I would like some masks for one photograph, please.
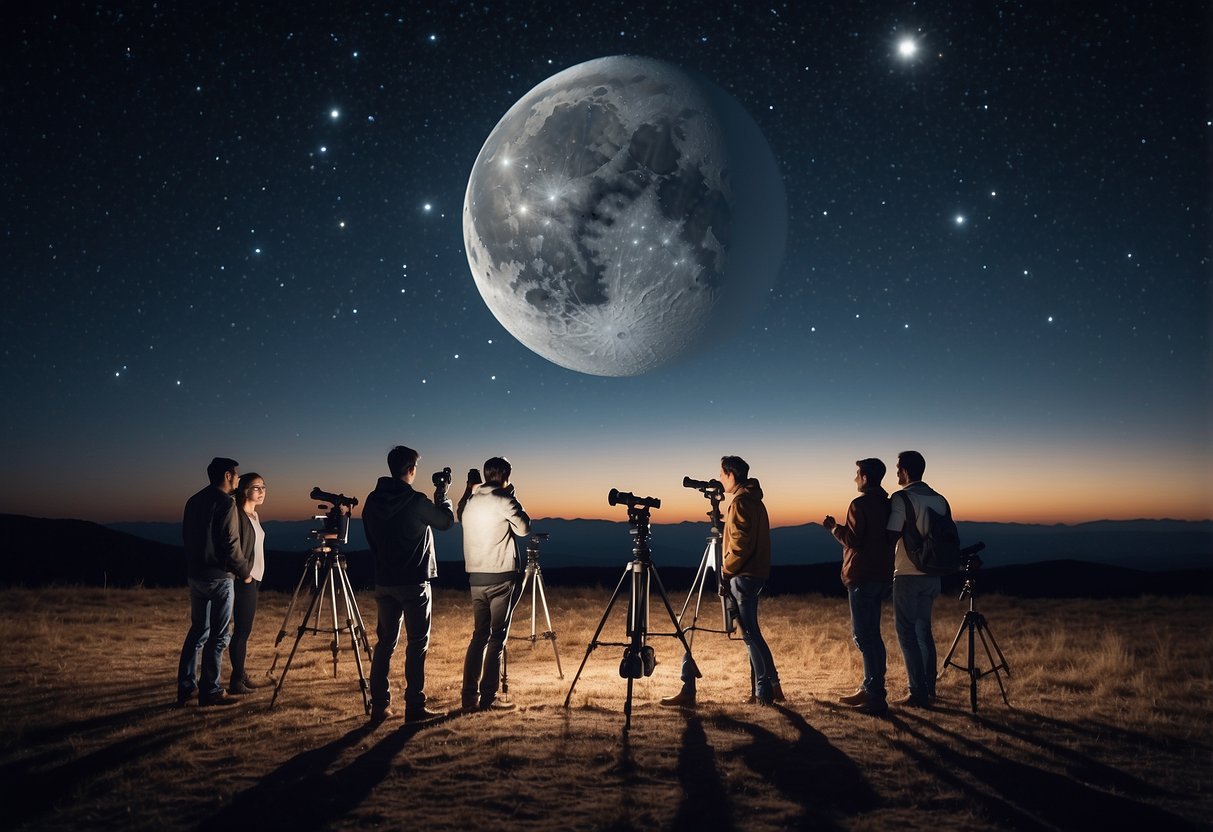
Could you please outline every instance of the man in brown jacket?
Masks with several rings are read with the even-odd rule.
[[[880,630],[881,604],[892,596],[894,552],[885,531],[890,513],[889,497],[880,483],[887,470],[881,459],[867,458],[856,462],[855,482],[860,495],[850,503],[845,524],[840,525],[828,514],[822,524],[844,547],[841,577],[847,589],[854,641],[862,655],[864,679],[860,688],[854,693],[840,698],[841,703],[872,714],[881,714],[887,710],[885,685],[886,651]]]

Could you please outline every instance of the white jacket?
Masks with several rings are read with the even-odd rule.
[[[514,495],[512,487],[503,488],[487,484],[477,485],[462,510],[463,539],[465,570],[469,573],[501,573],[517,570],[517,550],[513,537],[529,535],[531,520]]]

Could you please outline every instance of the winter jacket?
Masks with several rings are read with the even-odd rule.
[[[726,511],[722,543],[723,572],[726,577],[743,575],[764,580],[769,577],[771,562],[771,543],[769,517],[762,501],[762,492],[758,479],[750,479],[737,486]]]

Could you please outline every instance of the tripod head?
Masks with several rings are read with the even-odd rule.
[[[714,532],[719,533],[723,528],[723,518],[719,508],[723,498],[723,486],[720,481],[713,479],[703,481],[695,480],[688,476],[684,476],[683,487],[697,489],[706,498],[710,501],[710,509],[707,514]]]
[[[550,533],[541,533],[533,532],[528,536],[526,550],[528,564],[538,564],[539,552],[541,543],[547,541],[550,537]]]
[[[612,488],[608,495],[608,504],[614,506],[623,503],[626,507],[631,528],[629,532],[635,539],[633,547],[633,555],[641,561],[648,562],[651,555],[648,542],[651,535],[650,522],[650,508],[660,508],[661,502],[659,498],[649,497],[641,497]]]

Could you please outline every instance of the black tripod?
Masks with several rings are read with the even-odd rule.
[[[698,488],[710,501],[711,507],[708,513],[711,525],[705,549],[683,607],[678,616],[679,623],[683,623],[693,598],[695,604],[690,626],[684,626],[684,630],[690,634],[688,640],[693,646],[694,634],[697,630],[732,635],[736,628],[736,609],[729,594],[719,591],[722,565],[722,551],[721,547],[723,520],[719,507],[723,497],[722,486],[715,480],[700,482],[685,476],[683,486]],[[723,629],[717,630],[697,626],[709,569],[715,571],[722,612]]]
[[[977,686],[978,680],[987,675],[993,674],[998,684],[1005,704],[1010,705],[1000,672],[1010,677],[1011,673],[1005,658],[988,626],[985,616],[975,610],[975,581],[973,574],[980,565],[980,561],[974,556],[984,548],[984,543],[978,543],[961,551],[965,580],[959,596],[959,600],[969,599],[969,608],[964,616],[955,638],[944,660],[941,675],[950,666],[966,672],[969,678],[971,710],[975,713],[978,707]],[[962,636],[967,633],[968,659],[966,666],[952,660]],[[976,642],[979,637],[990,665],[990,669],[982,670],[976,666]],[[998,659],[995,663],[995,653]]]
[[[342,633],[349,632],[366,714],[370,712],[369,686],[359,652],[359,645],[366,651],[368,663],[372,658],[372,652],[364,625],[348,575],[345,559],[339,548],[339,541],[349,538],[329,529],[326,523],[326,529],[312,531],[318,545],[311,549],[303,571],[285,615],[282,626],[275,640],[275,656],[269,672],[272,674],[280,656],[277,648],[287,634],[287,624],[305,583],[311,577],[311,585],[309,601],[296,632],[293,644],[270,702],[272,708],[283,686],[292,661],[304,634],[329,633],[334,675],[336,679],[340,638]],[[332,626],[321,627],[321,609],[325,596],[329,600],[332,612]],[[339,600],[345,611],[344,625],[339,620]],[[348,535],[348,513],[345,522]]]
[[[655,653],[646,641],[650,635],[675,637],[680,640],[696,677],[701,675],[695,665],[685,633],[674,612],[651,557],[649,545],[650,531],[650,508],[660,508],[660,500],[652,497],[639,497],[612,489],[608,497],[609,505],[626,504],[631,527],[630,533],[635,539],[632,552],[633,560],[627,565],[592,638],[564,702],[564,707],[568,708],[577,682],[591,652],[598,646],[620,646],[625,648],[619,670],[620,676],[627,679],[627,692],[624,709],[625,717],[624,732],[630,729],[634,680],[652,674],[656,664]],[[627,642],[599,642],[599,637],[616,602],[621,596],[625,582],[629,584]],[[671,633],[649,633],[649,590],[653,583],[656,587],[675,630]]]
[[[503,692],[508,692],[508,649],[509,631],[516,610],[526,593],[529,585],[531,591],[530,640],[532,647],[539,638],[550,640],[552,644],[559,678],[563,678],[556,641],[556,634],[553,629],[549,612],[539,559],[539,546],[551,536],[547,533],[533,533],[528,537],[527,556],[525,574],[518,593],[511,606],[507,618],[506,641],[503,646],[501,688]],[[537,634],[537,612],[541,605],[548,630]]]

